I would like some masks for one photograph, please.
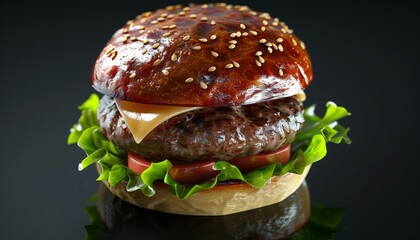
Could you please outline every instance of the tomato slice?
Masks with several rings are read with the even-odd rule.
[[[213,169],[215,162],[210,160],[195,163],[183,164],[173,164],[172,168],[170,169],[169,174],[174,180],[180,183],[189,184],[198,183],[214,177],[218,175],[220,171]],[[263,153],[253,156],[249,156],[233,159],[228,162],[236,166],[243,172],[248,172],[260,167],[262,167],[275,162],[286,163],[290,158],[291,153],[289,144],[275,151]],[[150,166],[151,162],[140,156],[134,153],[130,152],[128,154],[128,167],[133,171],[140,174]]]
[[[202,182],[206,180],[214,177],[218,175],[220,171],[218,170],[214,170],[213,167],[215,163],[214,161],[205,161],[201,162],[187,164],[173,164],[171,170],[170,168],[169,175],[176,181],[182,183],[189,184]],[[130,152],[128,154],[128,167],[133,171],[140,174],[150,166],[150,162],[144,158],[134,153]]]
[[[283,164],[289,161],[291,155],[290,144],[289,144],[275,151],[271,152],[264,152],[254,156],[247,156],[230,160],[229,163],[236,166],[243,172],[248,172],[260,167],[268,165],[272,163],[278,162]]]

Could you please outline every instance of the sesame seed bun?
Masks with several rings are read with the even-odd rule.
[[[266,13],[255,12],[244,6],[234,6],[223,4],[214,4],[196,5],[192,4],[188,7],[172,6],[152,12],[142,14],[131,20],[114,34],[100,54],[94,67],[92,78],[93,87],[101,93],[119,99],[140,103],[193,106],[228,106],[249,104],[287,97],[297,94],[307,87],[312,80],[312,66],[304,45],[284,23]]]
[[[281,202],[297,190],[304,180],[310,169],[309,165],[301,175],[289,173],[279,176],[273,176],[267,184],[263,188],[259,189],[252,187],[245,183],[238,183],[218,185],[208,190],[204,190],[197,193],[184,200],[179,199],[169,191],[168,186],[161,182],[155,182],[156,194],[152,197],[145,196],[141,191],[127,192],[125,184],[121,182],[112,187],[106,182],[104,182],[111,192],[119,198],[136,206],[143,208],[169,213],[185,215],[213,216],[226,215],[241,212],[266,206]],[[97,164],[97,169],[100,174],[100,168]]]

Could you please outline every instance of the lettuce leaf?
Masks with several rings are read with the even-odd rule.
[[[170,187],[170,191],[180,199],[185,199],[199,191],[212,188],[219,182],[230,180],[240,180],[256,188],[262,188],[272,176],[279,176],[288,172],[301,174],[307,166],[324,158],[327,153],[326,142],[351,144],[348,134],[349,129],[338,124],[337,120],[351,115],[346,109],[328,101],[326,112],[322,118],[315,114],[315,105],[311,106],[305,110],[305,126],[297,135],[292,147],[293,153],[291,160],[285,164],[275,163],[262,167],[247,173],[243,173],[235,166],[225,161],[218,161],[213,168],[221,171],[217,176],[199,184],[180,184],[168,175],[172,165],[169,160],[154,163],[141,174],[137,174],[126,166],[127,152],[111,143],[100,131],[96,118],[96,114],[99,103],[99,97],[93,93],[79,108],[81,115],[78,122],[70,130],[70,134],[67,140],[68,144],[77,144],[88,156],[79,163],[79,171],[95,163],[99,164],[102,170],[101,174],[97,179],[98,181],[105,180],[112,186],[122,181],[126,183],[126,191],[133,191],[141,190],[147,196],[155,195],[156,191],[153,185],[155,181],[162,181]]]

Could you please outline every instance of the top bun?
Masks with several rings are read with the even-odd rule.
[[[152,12],[143,13],[130,21],[115,33],[97,59],[92,76],[93,87],[103,94],[122,100],[152,104],[191,106],[221,106],[244,105],[292,96],[300,92],[308,86],[312,80],[312,65],[303,42],[298,39],[287,26],[276,18],[271,18],[269,14],[253,11],[245,6],[234,6],[221,3],[200,5],[192,4],[188,7],[172,6]]]

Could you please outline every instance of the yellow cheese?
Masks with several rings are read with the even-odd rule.
[[[133,135],[134,139],[136,143],[140,143],[153,129],[163,122],[177,115],[190,111],[200,108],[198,107],[192,107],[170,106],[158,105],[144,104],[131,102],[120,100],[116,100],[117,106],[127,126]]]
[[[291,97],[301,101],[302,102],[304,102],[306,99],[306,94],[302,91],[296,94]]]

